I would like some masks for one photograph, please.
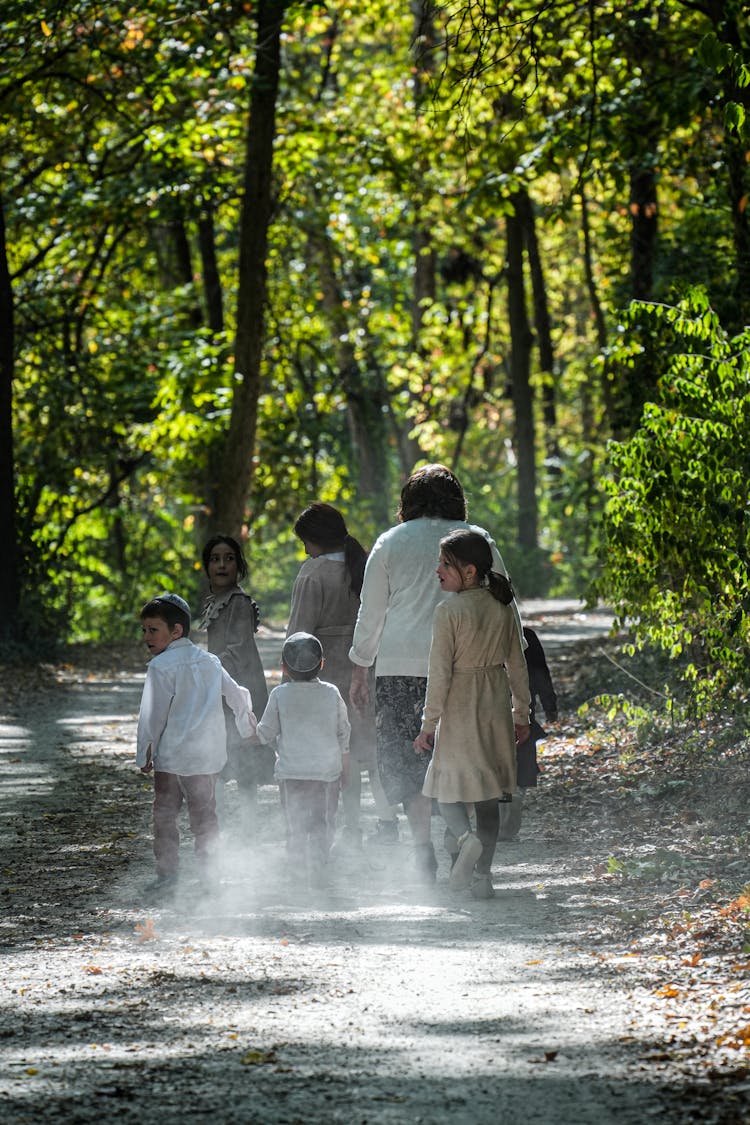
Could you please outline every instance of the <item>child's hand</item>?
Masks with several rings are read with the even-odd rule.
[[[149,773],[153,770],[152,747],[150,744],[147,751],[146,763],[140,768],[141,772],[145,773]]]
[[[434,746],[434,733],[420,731],[413,744],[416,753],[418,754],[431,752]]]
[[[525,742],[529,737],[531,732],[529,724],[514,724],[515,735],[516,743],[519,744]]]

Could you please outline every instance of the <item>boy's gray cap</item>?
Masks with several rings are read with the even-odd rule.
[[[286,639],[282,651],[282,661],[292,672],[305,673],[315,670],[320,664],[323,658],[323,651],[320,641],[314,635],[304,632],[296,632]]]

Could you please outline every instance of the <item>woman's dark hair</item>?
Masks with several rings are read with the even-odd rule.
[[[352,591],[358,598],[361,592],[367,553],[360,543],[348,533],[346,523],[340,511],[331,505],[324,502],[312,502],[300,515],[294,525],[293,531],[302,541],[311,543],[320,548],[326,553],[337,551],[343,551]]]
[[[244,580],[247,577],[248,571],[247,563],[242,548],[236,539],[229,535],[223,534],[217,534],[209,539],[205,545],[202,552],[202,562],[207,575],[210,557],[215,547],[220,544],[225,544],[234,552],[237,565],[237,573],[238,581]]]
[[[465,530],[457,530],[444,537],[440,543],[440,551],[448,564],[457,568],[470,564],[475,566],[480,585],[486,586],[494,598],[507,606],[513,601],[514,593],[510,580],[506,576],[492,570],[493,559],[490,544],[484,536],[476,532]]]
[[[429,464],[414,471],[402,488],[399,508],[397,515],[400,523],[406,522],[418,518],[426,517],[465,520],[467,516],[467,505],[462,487],[456,476],[443,464]]]

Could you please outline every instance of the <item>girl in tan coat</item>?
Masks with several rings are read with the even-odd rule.
[[[460,847],[449,880],[453,890],[471,886],[475,897],[491,897],[493,891],[490,874],[499,828],[498,800],[509,799],[516,787],[515,743],[528,737],[530,697],[527,670],[516,621],[510,605],[514,594],[507,578],[492,571],[492,554],[486,539],[475,531],[457,530],[441,540],[437,576],[443,590],[457,595],[438,604],[434,614],[426,696],[421,730],[414,743],[417,754],[433,751],[422,793],[438,800],[441,814]],[[473,803],[478,827],[473,833],[468,808]]]

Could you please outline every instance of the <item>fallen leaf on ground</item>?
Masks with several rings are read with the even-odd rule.
[[[276,1052],[274,1047],[268,1050],[256,1049],[252,1049],[246,1052],[240,1061],[244,1065],[265,1065],[276,1061]]]

